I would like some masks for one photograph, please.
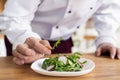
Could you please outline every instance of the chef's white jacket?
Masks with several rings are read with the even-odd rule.
[[[6,35],[15,48],[17,44],[24,43],[25,39],[29,37],[36,37],[42,39],[52,40],[56,40],[61,37],[64,40],[68,39],[76,30],[92,16],[94,20],[96,30],[97,30],[99,35],[95,41],[96,45],[97,46],[105,42],[112,43],[114,46],[116,41],[115,32],[119,25],[120,21],[120,4],[119,0],[7,0],[6,5],[5,3],[5,8],[1,15],[0,16],[0,33],[2,33]]]

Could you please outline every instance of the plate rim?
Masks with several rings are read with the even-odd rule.
[[[95,68],[95,64],[91,59],[83,58],[81,57],[80,59],[86,60],[90,62],[92,64],[92,68],[91,68],[87,70],[80,71],[74,72],[63,72],[53,71],[49,71],[45,70],[40,67],[40,65],[38,65],[38,61],[41,65],[45,59],[48,59],[46,58],[42,58],[37,60],[32,63],[30,67],[31,67],[32,70],[40,74],[50,76],[78,76],[86,74],[90,72]],[[35,65],[39,66],[40,68],[39,68],[41,71],[36,70],[34,67]],[[42,62],[42,60],[43,60],[43,61]]]

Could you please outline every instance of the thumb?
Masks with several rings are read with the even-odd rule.
[[[115,57],[117,49],[115,47],[111,47],[110,50],[110,56],[113,60]]]
[[[102,55],[101,54],[101,47],[98,47],[96,51],[95,50],[95,55],[98,56]]]

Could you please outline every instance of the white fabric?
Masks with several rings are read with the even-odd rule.
[[[14,49],[18,43],[24,43],[25,39],[28,37],[32,36],[49,40],[57,40],[60,36],[64,40],[68,39],[71,35],[72,33],[76,31],[78,26],[82,25],[84,23],[92,16],[93,16],[95,23],[95,27],[97,30],[99,34],[99,35],[96,41],[96,46],[104,42],[108,42],[113,44],[115,45],[116,38],[115,35],[115,31],[119,25],[120,13],[120,5],[119,0],[28,0],[30,1],[24,0],[7,0],[4,11],[3,12],[0,16],[0,27],[1,33],[5,34],[13,45],[14,45]],[[56,27],[57,25],[58,27],[58,28]]]
[[[3,37],[0,37],[0,57],[5,57],[7,55],[6,52],[6,48],[5,47],[7,46],[5,46]],[[1,36],[1,35],[0,34],[0,36]]]

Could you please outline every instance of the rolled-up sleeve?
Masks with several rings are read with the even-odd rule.
[[[96,30],[97,30],[99,36],[97,38],[95,42],[96,43],[96,47],[97,47],[101,44],[106,42],[109,43],[114,44],[112,45],[116,46],[117,37],[116,36],[116,32],[117,30],[120,25],[120,14],[119,16],[120,12],[120,5],[119,0],[100,0],[102,1],[102,5],[101,6],[93,16],[94,21]]]
[[[1,15],[0,16],[0,33],[1,33],[7,36],[9,40],[13,45],[13,49],[16,48],[16,45],[21,44],[25,42],[26,38],[31,37],[35,37],[39,38],[41,37],[37,34],[33,32],[32,33],[31,22],[34,16],[35,10],[36,12],[37,7],[40,3],[40,0],[29,0],[29,4],[28,5],[28,1],[22,0],[7,0],[6,5],[5,3],[5,8]]]

